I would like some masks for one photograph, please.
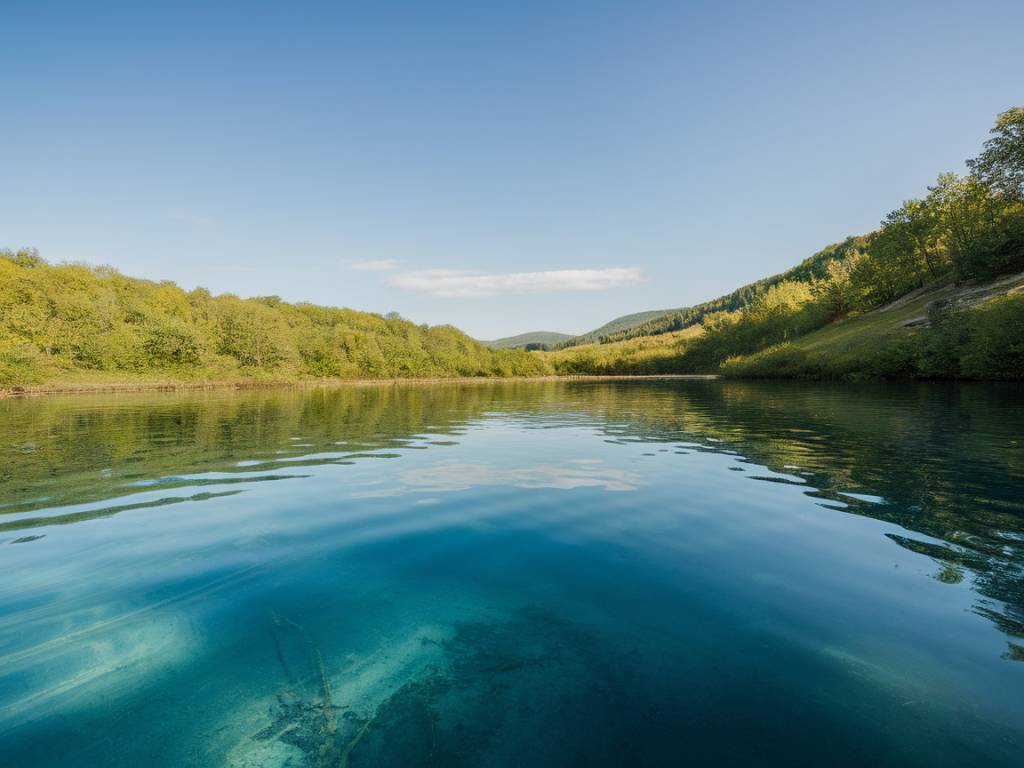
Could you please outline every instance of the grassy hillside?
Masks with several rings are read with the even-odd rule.
[[[689,344],[703,333],[702,326],[696,325],[680,331],[605,344],[595,343],[548,352],[545,356],[554,371],[561,375],[652,375],[696,372],[691,370],[681,371],[680,361],[684,359]]]
[[[492,350],[450,326],[424,327],[392,315],[386,317],[352,310],[282,302],[277,296],[243,299],[231,295],[213,296],[203,288],[187,292],[170,282],[154,282],[127,277],[110,268],[72,264],[50,265],[32,251],[0,251],[0,389],[45,384],[145,381],[198,381],[299,380],[338,377],[374,378],[535,375],[549,370],[541,357],[518,350]]]
[[[534,331],[495,340],[480,342],[493,349],[539,349],[551,347],[573,338],[570,334],[542,331]]]
[[[721,372],[734,377],[838,378],[921,377],[1024,380],[1024,272],[990,283],[959,285],[942,280],[897,302],[865,314],[844,319],[797,338],[746,356],[740,356],[723,361]]]
[[[828,246],[784,273],[759,280],[741,287],[723,296],[693,306],[670,310],[658,310],[638,313],[618,318],[587,334],[575,337],[560,346],[565,347],[594,343],[614,343],[637,337],[652,336],[679,331],[701,323],[705,316],[715,313],[736,311],[748,306],[774,286],[787,281],[808,281],[826,276],[829,262],[845,258],[850,254],[864,249],[865,237],[850,237],[842,242]]]
[[[717,372],[740,376],[999,378],[1024,379],[1024,298],[1017,289],[1014,275],[1024,268],[1024,108],[1014,108],[999,116],[991,138],[977,158],[968,161],[970,175],[941,174],[923,199],[908,200],[885,217],[878,231],[830,246],[783,274],[761,280],[711,302],[658,317],[620,333],[602,337],[603,344],[578,346],[550,358],[555,370],[574,373]],[[671,337],[661,344],[642,341],[698,326],[703,330],[683,338]]]
[[[608,344],[634,338],[675,332],[701,323],[706,315],[724,311],[735,311],[746,307],[773,286],[786,281],[803,281],[823,277],[827,272],[829,262],[844,258],[849,254],[864,247],[865,237],[850,237],[840,243],[828,246],[786,272],[745,285],[723,296],[693,306],[675,309],[646,311],[619,317],[592,331],[562,341],[557,347],[562,349],[596,343]]]
[[[683,330],[611,343],[586,345],[547,354],[547,358],[558,374],[633,375],[693,373],[716,373],[735,378],[799,378],[824,379],[909,378],[1024,379],[1024,273],[990,282],[957,285],[945,278],[884,307],[861,314],[842,318],[781,342],[759,346],[749,354],[729,355],[722,350],[734,325],[713,326],[708,333],[701,324]]]

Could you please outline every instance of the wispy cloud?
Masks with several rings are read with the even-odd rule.
[[[398,261],[393,259],[383,259],[379,260],[371,260],[352,262],[348,264],[349,268],[355,271],[372,272],[379,272],[395,270],[398,266]]]
[[[409,272],[393,276],[388,282],[395,287],[443,298],[494,296],[504,294],[579,291],[601,291],[641,282],[643,278],[640,269],[633,267],[619,268],[565,270],[495,274],[484,274],[476,272],[438,269]]]

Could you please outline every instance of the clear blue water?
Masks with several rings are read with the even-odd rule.
[[[834,386],[732,382],[548,382],[41,398],[0,402],[0,764],[12,766],[188,766],[1021,765],[1024,743],[1024,394],[1020,387],[976,385]]]

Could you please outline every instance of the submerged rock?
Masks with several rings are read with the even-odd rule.
[[[319,650],[301,628],[281,619],[274,624],[282,669],[288,684],[269,708],[266,726],[237,744],[228,763],[233,766],[307,766],[314,768],[359,766],[478,765],[520,759],[523,764],[542,764],[562,753],[564,742],[547,742],[528,734],[551,736],[547,726],[553,716],[576,711],[596,732],[561,735],[597,745],[606,755],[614,722],[600,722],[614,710],[607,705],[622,689],[609,677],[607,660],[598,653],[593,639],[569,623],[542,611],[526,609],[498,621],[456,623],[447,631],[427,627],[395,644],[377,658],[357,661],[340,673],[320,672]]]

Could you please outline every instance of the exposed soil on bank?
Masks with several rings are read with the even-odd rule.
[[[54,383],[0,389],[0,399],[11,397],[27,397],[64,394],[84,394],[162,391],[287,388],[311,388],[349,386],[408,386],[446,384],[486,384],[518,382],[571,381],[674,380],[710,380],[720,378],[715,374],[667,375],[580,375],[525,377],[462,377],[440,378],[354,379],[327,379],[292,381],[256,380],[222,381],[166,381]]]

